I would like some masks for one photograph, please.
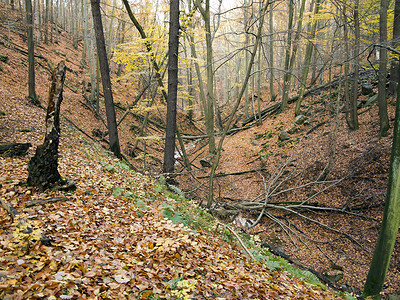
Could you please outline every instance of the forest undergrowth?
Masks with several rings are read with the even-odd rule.
[[[332,299],[340,296],[316,284],[316,275],[338,288],[359,294],[365,280],[382,216],[392,137],[378,138],[379,124],[376,106],[361,108],[359,131],[349,131],[342,113],[335,119],[336,86],[305,98],[304,121],[298,124],[291,104],[284,113],[268,116],[261,125],[238,131],[226,138],[215,184],[216,199],[211,211],[219,222],[198,206],[206,199],[208,170],[199,161],[208,155],[204,138],[189,139],[186,145],[194,167],[189,174],[178,161],[178,195],[153,179],[161,180],[164,110],[152,112],[147,134],[134,148],[135,137],[143,119],[140,112],[129,114],[119,127],[122,150],[129,161],[129,165],[115,159],[106,150],[104,108],[97,117],[84,98],[85,69],[80,66],[81,44],[74,50],[69,35],[61,30],[58,44],[42,45],[36,48],[37,95],[46,107],[50,69],[64,59],[68,68],[61,111],[61,133],[59,171],[64,178],[73,180],[77,188],[73,191],[40,191],[26,187],[27,165],[37,146],[43,143],[45,110],[32,105],[27,98],[27,56],[22,23],[12,21],[18,18],[17,13],[0,9],[0,52],[6,59],[0,63],[0,139],[1,143],[24,142],[33,144],[25,157],[0,157],[0,198],[20,212],[19,218],[27,219],[34,230],[28,234],[21,231],[5,210],[0,208],[0,299],[25,299],[34,297],[72,299],[86,298],[139,299],[217,299]],[[123,80],[113,80],[117,117],[121,118],[135,97],[134,83]],[[396,293],[400,282],[400,249],[397,241],[384,293]],[[178,125],[184,135],[201,136],[204,132],[182,114],[178,116]],[[276,256],[284,256],[294,264],[315,272],[295,271]],[[43,246],[38,240],[41,233],[51,238],[51,246]],[[235,227],[244,234],[238,239],[228,228]],[[305,277],[315,285],[310,285],[284,269]],[[263,108],[273,104],[265,93]],[[329,159],[333,158],[332,169],[326,172]],[[246,256],[246,246],[257,261]],[[393,118],[394,109],[389,105],[389,113]],[[266,212],[262,208],[266,202],[270,205]],[[279,136],[286,131],[288,139]],[[130,170],[130,164],[141,173]],[[179,193],[192,200],[184,200]],[[276,255],[268,254],[267,248]],[[39,201],[52,199],[47,203]]]

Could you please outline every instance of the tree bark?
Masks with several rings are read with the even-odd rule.
[[[59,116],[61,103],[63,99],[63,89],[66,67],[64,61],[58,63],[58,67],[53,70],[51,86],[49,92],[48,104],[46,118],[46,134],[44,144],[37,147],[35,155],[28,163],[28,175],[27,184],[30,186],[34,186],[40,189],[45,189],[60,180],[61,177],[58,171],[58,150],[60,131],[60,121]]]
[[[389,128],[389,124],[387,107],[386,92],[386,75],[387,71],[386,67],[387,61],[387,49],[381,46],[380,51],[379,61],[378,84],[378,104],[379,108],[380,128],[380,136],[386,136]],[[383,46],[387,41],[387,7],[388,5],[387,0],[381,0],[380,5],[380,18],[379,22],[380,42]]]
[[[91,0],[92,13],[95,31],[98,56],[102,81],[106,112],[109,136],[110,144],[110,149],[116,157],[121,158],[121,154],[119,142],[115,111],[112,92],[111,86],[109,66],[108,64],[107,57],[104,35],[103,27],[101,18],[100,7],[100,0]]]
[[[393,31],[392,48],[397,48],[400,44],[400,0],[395,0],[394,14],[393,27]],[[395,95],[397,90],[399,69],[399,58],[396,56],[391,62],[390,79],[388,92],[393,95]]]
[[[300,90],[295,109],[295,114],[296,116],[300,114],[301,104],[304,97],[304,95],[306,88],[308,74],[314,45],[311,41],[315,38],[315,35],[317,26],[317,22],[315,19],[312,24],[311,30],[310,41],[307,45],[306,47],[306,51],[304,61],[304,67],[302,75],[300,82]],[[319,12],[320,4],[320,0],[316,0],[314,11],[314,15],[318,14]]]
[[[164,156],[164,160],[163,171],[170,174],[174,172],[175,156],[175,141],[177,94],[178,80],[178,59],[179,37],[179,0],[170,0],[170,19],[169,36],[168,69],[168,90],[167,111],[166,134]]]
[[[207,85],[206,109],[205,112],[205,122],[207,133],[209,137],[209,152],[214,153],[216,149],[215,147],[214,126],[214,105],[215,101],[214,92],[214,80],[212,44],[211,26],[210,19],[210,0],[205,0],[205,7],[202,6],[199,0],[196,0],[196,5],[200,12],[203,18],[205,24],[206,46],[206,63]]]
[[[400,85],[398,85],[395,119],[392,149],[391,160],[384,213],[381,227],[378,239],[362,296],[364,297],[371,296],[377,296],[382,290],[385,280],[390,260],[396,240],[400,223],[400,215],[399,211],[400,203],[400,126],[400,93],[399,89]]]
[[[289,69],[291,52],[292,50],[292,32],[293,28],[294,8],[294,0],[289,0],[288,13],[288,20],[287,35],[285,61],[284,70],[285,70],[283,86],[282,91],[282,104],[280,110],[283,111],[286,109],[288,102],[287,104],[288,95],[288,91],[290,87],[290,80],[289,75],[290,70]]]
[[[355,0],[354,13],[354,22],[355,40],[353,54],[354,59],[353,64],[353,69],[354,75],[352,85],[352,92],[350,98],[349,107],[349,111],[345,113],[348,114],[347,122],[351,130],[356,130],[359,128],[358,119],[357,105],[358,93],[359,68],[359,57],[360,35],[359,12],[359,0]]]
[[[269,36],[270,34],[269,41],[269,58],[270,76],[269,80],[270,92],[270,96],[271,100],[276,98],[274,91],[274,69],[273,71],[274,65],[274,39],[273,32],[274,34],[273,25],[274,20],[273,17],[273,7],[270,8],[269,17]]]
[[[288,101],[289,94],[289,90],[291,85],[292,79],[292,74],[296,58],[299,42],[301,31],[302,29],[303,17],[305,6],[305,0],[301,0],[301,5],[299,13],[299,17],[297,27],[296,33],[294,39],[292,48],[290,51],[289,55],[290,59],[287,67],[287,69],[285,64],[284,85],[282,100],[282,104],[286,106]],[[283,111],[284,107],[282,107]]]
[[[32,4],[31,0],[25,0],[26,13],[27,33],[28,58],[29,67],[28,86],[28,97],[34,105],[40,105],[40,102],[37,97],[35,90],[35,70],[34,51],[33,28],[33,17]]]

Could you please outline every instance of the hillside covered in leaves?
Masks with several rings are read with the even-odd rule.
[[[0,64],[0,139],[2,143],[24,142],[33,144],[26,156],[12,157],[0,156],[0,199],[3,207],[7,207],[18,213],[14,221],[5,209],[0,208],[0,299],[333,299],[342,297],[322,286],[312,274],[295,268],[264,250],[252,250],[257,241],[233,233],[230,228],[214,219],[205,211],[182,197],[178,188],[172,193],[161,183],[131,169],[130,165],[116,159],[88,134],[94,128],[102,126],[100,118],[96,118],[82,102],[78,89],[83,72],[77,64],[79,52],[73,50],[67,34],[63,32],[59,44],[37,48],[37,92],[43,106],[46,102],[50,70],[61,60],[65,60],[68,68],[62,108],[59,171],[63,178],[74,181],[75,189],[52,189],[41,191],[26,186],[27,165],[37,146],[43,142],[45,110],[32,104],[26,97],[27,83],[27,58],[23,35],[23,25],[15,20],[17,16],[1,7],[1,19],[11,21],[14,27],[10,34],[2,21],[0,27],[0,53],[3,58]],[[43,235],[48,239],[45,246],[40,240]],[[116,98],[121,101],[124,95],[121,91]],[[120,91],[123,87],[116,84],[115,90]],[[249,246],[250,258],[244,251]],[[28,226],[19,226],[22,219]]]

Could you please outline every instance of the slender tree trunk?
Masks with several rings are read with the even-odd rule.
[[[48,35],[49,19],[49,12],[50,0],[46,0],[45,15],[44,24],[45,22],[45,29],[44,27],[45,33],[45,43],[48,44]]]
[[[303,17],[305,5],[305,0],[302,0],[301,3],[297,28],[293,43],[293,46],[290,53],[289,54],[290,58],[288,66],[285,65],[284,85],[283,92],[282,101],[282,105],[287,105],[287,103],[289,95],[289,90],[291,85],[292,79],[292,74],[296,58],[298,47],[298,46],[300,35],[302,28]]]
[[[86,0],[81,0],[81,5],[83,25],[83,48],[82,55],[81,66],[83,69],[86,65],[87,56],[89,44],[88,24],[87,9],[87,5]]]
[[[207,82],[206,113],[205,117],[206,123],[206,128],[207,134],[209,138],[209,153],[215,153],[215,147],[214,124],[214,105],[215,101],[214,92],[214,73],[213,69],[212,38],[211,32],[210,13],[210,0],[205,0],[205,9],[199,2],[199,0],[196,0],[196,4],[203,18],[205,24],[206,46],[206,66]]]
[[[273,9],[271,6],[269,14],[269,36],[270,34],[269,41],[269,66],[270,70],[269,74],[270,74],[269,82],[270,90],[270,96],[272,101],[275,97],[276,97],[274,91],[274,42],[273,15]]]
[[[315,35],[317,26],[317,22],[315,19],[312,24],[310,36],[310,41],[307,45],[306,47],[306,51],[304,60],[304,64],[302,76],[300,80],[300,89],[298,99],[296,103],[295,112],[296,116],[300,114],[301,104],[304,97],[304,95],[306,87],[310,64],[312,56],[313,48],[314,46],[311,41],[315,38]],[[317,15],[319,13],[320,1],[321,0],[316,0],[314,11],[314,15]]]
[[[34,22],[36,30],[36,39],[35,41],[36,45],[40,42],[41,38],[41,33],[40,29],[41,25],[40,16],[40,0],[36,1],[34,1],[34,11],[35,13]]]
[[[393,31],[392,48],[396,49],[396,48],[400,46],[400,0],[395,0],[394,16],[393,25]],[[389,90],[388,92],[393,95],[395,95],[397,90],[398,79],[399,59],[397,56],[391,61],[390,77]]]
[[[359,12],[359,0],[355,0],[354,15],[354,23],[355,39],[353,55],[354,60],[353,61],[353,68],[354,76],[352,86],[352,91],[349,106],[349,111],[347,112],[349,116],[347,119],[349,128],[353,130],[357,130],[359,126],[358,121],[357,103],[358,95],[359,66],[359,57],[360,35]]]
[[[114,153],[116,157],[121,158],[120,146],[119,143],[117,126],[115,110],[113,101],[113,97],[111,87],[110,74],[109,67],[107,59],[106,47],[105,45],[103,28],[101,19],[100,6],[100,0],[91,0],[92,13],[96,37],[97,50],[100,67],[106,111],[107,120],[110,144],[110,150]]]
[[[344,69],[344,74],[345,78],[344,85],[345,110],[345,115],[347,123],[347,124],[351,124],[349,118],[350,106],[351,100],[349,83],[350,59],[349,41],[348,32],[348,22],[346,10],[346,4],[344,4],[343,9],[343,33],[344,39],[343,37],[344,49],[345,58]]]
[[[258,59],[257,65],[258,65],[257,84],[257,106],[258,120],[257,122],[259,126],[262,125],[261,110],[261,76],[262,62],[261,55],[262,41],[262,37],[260,37],[260,49],[258,52]],[[259,5],[260,7],[260,12],[262,8],[262,3],[260,1]]]
[[[245,44],[244,46],[246,50],[245,51],[245,55],[244,68],[246,71],[248,67],[249,57],[249,53],[247,50],[249,43],[248,22],[249,24],[248,9],[249,9],[247,0],[244,0],[243,6],[244,12],[244,26],[245,40]],[[248,88],[247,86],[245,91],[244,98],[245,101],[244,106],[244,113],[246,119],[249,115],[249,104],[250,100],[249,97]]]
[[[378,104],[379,108],[380,128],[380,136],[386,136],[389,129],[389,124],[387,107],[386,92],[387,56],[387,49],[382,47],[380,49],[379,63],[378,84]],[[380,5],[380,18],[379,25],[380,31],[380,43],[384,45],[387,41],[387,7],[388,5],[387,0],[381,0]]]
[[[194,96],[193,79],[193,69],[191,64],[192,63],[188,64],[186,70],[186,74],[188,97],[188,105],[187,103],[188,109],[187,107],[188,113],[188,119],[193,122],[193,100]],[[185,59],[188,60],[187,53],[187,46],[185,40],[184,41],[184,49]],[[182,103],[182,108],[183,106],[183,101]]]
[[[170,24],[169,31],[168,74],[168,89],[167,112],[166,137],[165,144],[163,172],[171,175],[174,171],[175,157],[175,138],[176,116],[178,81],[178,57],[179,35],[179,0],[170,0]]]
[[[120,20],[120,30],[118,32],[119,37],[118,42],[118,43],[123,44],[125,39],[125,26],[126,22],[124,20]],[[117,71],[117,75],[118,77],[121,76],[123,68],[123,64],[119,64],[118,67]]]
[[[197,61],[197,56],[194,37],[191,33],[188,36],[188,41],[190,46],[191,52],[191,58],[192,58],[194,62],[195,70],[198,80],[199,88],[199,93],[202,111],[206,116],[207,114],[207,109],[206,100],[203,82],[201,74],[200,67]],[[192,10],[191,3],[192,5],[192,0],[187,0],[189,12],[192,12]],[[193,26],[192,19],[189,23],[189,29],[192,29]]]
[[[37,97],[35,90],[35,68],[34,51],[33,28],[33,17],[32,4],[31,0],[25,0],[26,13],[27,33],[28,58],[29,67],[28,74],[28,93],[29,91],[28,97],[34,105],[40,105],[40,102]]]
[[[288,13],[287,39],[286,44],[286,49],[284,68],[285,73],[284,74],[284,81],[282,91],[282,103],[280,109],[280,111],[284,111],[286,108],[288,103],[287,102],[288,99],[287,94],[290,87],[289,73],[290,71],[289,69],[290,59],[292,51],[292,33],[293,27],[294,9],[294,5],[293,0],[289,0]]]

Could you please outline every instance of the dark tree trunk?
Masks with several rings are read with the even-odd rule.
[[[32,102],[32,103],[36,105],[41,105],[37,97],[35,90],[35,72],[34,65],[35,67],[34,55],[34,51],[33,28],[33,19],[32,4],[31,0],[25,0],[26,12],[27,34],[28,57],[29,67],[28,86],[28,90],[29,94],[28,97]]]
[[[398,49],[397,48],[400,44],[400,0],[395,0],[394,16],[393,25],[393,31],[392,48]],[[389,89],[389,93],[393,95],[396,94],[398,82],[399,70],[398,72],[399,66],[399,60],[398,56],[395,56],[391,62],[390,78]]]
[[[58,171],[58,150],[60,131],[60,120],[59,116],[61,103],[63,98],[62,94],[66,67],[63,61],[53,70],[51,88],[50,86],[46,120],[46,134],[44,144],[38,146],[34,157],[32,157],[28,164],[28,176],[27,183],[29,186],[33,186],[44,189],[59,181],[61,177]]]
[[[166,173],[173,173],[174,171],[175,157],[174,159],[175,150],[176,116],[177,97],[178,75],[178,57],[179,35],[179,0],[170,0],[170,17],[169,40],[169,50],[168,73],[168,89],[167,112],[166,137],[165,143],[164,160],[163,171]]]
[[[106,47],[105,44],[103,27],[101,18],[100,7],[100,0],[91,0],[92,13],[94,25],[96,40],[98,57],[100,66],[105,104],[108,128],[110,144],[110,149],[116,157],[121,158],[120,146],[119,143],[117,127],[116,117],[111,86],[109,66],[107,59]]]
[[[378,101],[380,124],[380,136],[386,136],[389,129],[389,124],[387,107],[386,92],[386,86],[387,78],[386,80],[387,68],[387,49],[381,46],[380,51],[379,61],[378,84]],[[387,8],[388,4],[387,0],[380,0],[380,19],[379,24],[380,30],[380,44],[385,45],[387,41]]]

